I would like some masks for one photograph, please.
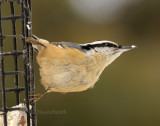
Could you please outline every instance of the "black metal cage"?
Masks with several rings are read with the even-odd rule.
[[[7,98],[8,93],[13,92],[14,92],[15,96],[15,100],[11,100],[15,103],[11,103],[14,105],[19,105],[20,103],[24,103],[26,104],[27,124],[29,126],[36,126],[36,112],[35,103],[30,102],[29,100],[34,93],[34,79],[33,58],[33,50],[31,45],[27,43],[26,44],[25,38],[27,37],[31,37],[32,33],[32,22],[31,17],[32,19],[31,10],[31,0],[0,0],[0,72],[1,84],[0,88],[1,96],[1,102],[0,112],[2,113],[4,122],[4,126],[7,126],[7,114],[8,112],[18,110],[22,108],[13,108],[7,104],[7,102],[12,99]],[[13,77],[13,85],[12,83],[8,84],[6,77],[11,76]],[[9,62],[7,62],[6,57],[13,58],[13,62],[12,63],[9,59]],[[11,11],[9,15],[5,15],[3,14],[7,11]],[[11,70],[9,69],[11,64],[13,65],[13,69]],[[12,47],[8,46],[8,44],[10,44],[14,46]],[[8,28],[8,33],[4,31]],[[3,8],[4,3],[5,4],[5,8]],[[17,11],[16,8],[20,8]],[[22,47],[19,46],[21,43]],[[12,27],[9,29],[10,25]],[[5,46],[6,43],[8,47]],[[23,93],[25,95],[20,95]],[[19,24],[16,23],[18,22]],[[19,67],[21,66],[22,68]],[[30,108],[31,105],[31,110]]]

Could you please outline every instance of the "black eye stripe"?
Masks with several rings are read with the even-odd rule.
[[[116,44],[110,43],[106,43],[108,47],[118,47]]]
[[[82,47],[82,49],[88,50],[93,49],[97,47],[116,47],[114,48],[118,47],[116,44],[107,42],[108,43],[102,43],[98,44],[100,43],[96,44],[89,44],[80,46]]]

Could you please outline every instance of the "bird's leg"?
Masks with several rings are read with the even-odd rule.
[[[47,93],[49,89],[47,89],[41,94],[29,95],[33,97],[34,98],[29,99],[29,101],[36,102],[43,96]]]

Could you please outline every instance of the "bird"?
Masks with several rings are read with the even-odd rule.
[[[42,85],[45,87],[45,91],[41,94],[34,95],[30,100],[33,101],[37,101],[45,94],[49,92],[57,92],[64,93],[75,92],[79,92],[84,91],[90,88],[93,88],[95,84],[98,80],[101,74],[108,65],[110,64],[124,52],[132,49],[136,47],[135,45],[129,46],[123,46],[119,45],[114,42],[106,40],[100,40],[89,43],[81,44],[69,42],[50,42],[44,39],[39,38],[33,35],[32,37],[27,37],[26,40],[29,43],[31,43],[33,47],[36,51],[38,53],[36,58],[40,68],[39,69],[41,80]]]

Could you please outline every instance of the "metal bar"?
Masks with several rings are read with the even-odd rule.
[[[24,75],[25,74],[24,71],[12,71],[8,72],[4,72],[5,75],[18,75],[19,74]],[[18,87],[17,85],[16,87]]]
[[[13,15],[15,16],[10,16],[2,17],[1,21],[2,20],[13,20],[14,19],[15,20],[23,18],[20,16]]]
[[[34,73],[33,58],[33,49],[31,45],[30,44],[30,48],[29,57],[31,65],[30,66],[30,94],[33,95],[35,94],[35,90],[34,77]],[[37,121],[36,117],[37,119],[36,112],[36,103],[34,102],[30,103],[32,104],[32,108],[31,113],[32,122],[33,126],[37,126]]]
[[[3,56],[0,56],[1,70],[1,77],[2,91],[2,108],[4,111],[3,118],[4,116],[4,126],[7,126],[7,116],[6,103],[6,99],[5,86],[5,82],[4,67],[4,60]],[[1,19],[1,4],[0,2],[0,53],[4,52],[3,51],[3,38],[1,36],[2,36],[2,32]]]
[[[16,35],[16,20],[12,19],[12,31],[13,35]],[[18,59],[17,55],[14,55],[14,61],[15,65],[14,63],[15,69],[14,67],[15,71],[18,71]],[[15,74],[14,81],[16,89],[19,85],[19,81],[18,74]],[[15,14],[14,10],[14,6],[13,2],[10,2],[11,14],[13,17]],[[14,51],[17,52],[17,38],[13,38]],[[18,105],[19,104],[19,100],[20,96],[19,95],[19,91],[17,91],[15,92],[16,96],[16,105]]]
[[[16,108],[7,108],[7,111],[11,111],[18,110],[25,110],[25,108],[18,107]]]
[[[34,95],[35,94],[35,90],[34,77],[34,70],[33,61],[34,63],[33,56],[33,49],[31,44],[29,44],[29,59],[30,65],[29,69],[30,73],[30,95]],[[33,36],[32,35],[32,23],[29,24],[28,22],[32,22],[32,15],[31,10],[32,12],[31,7],[31,0],[26,1],[28,2],[28,12],[27,10],[28,14],[28,15],[26,19],[27,24],[30,26],[30,29],[26,28],[28,29],[26,29],[29,37]],[[30,103],[32,104],[31,114],[32,124],[33,126],[37,126],[37,122],[36,109],[36,103],[34,102]]]
[[[6,52],[0,53],[0,56],[4,55],[2,56],[4,56],[17,55],[18,56],[23,54],[23,52],[19,51],[15,52]]]
[[[13,111],[18,110],[22,110],[24,108],[18,107],[14,108],[7,108],[7,111]],[[0,109],[1,112],[4,112],[2,111],[4,110]],[[25,108],[24,109],[25,111]]]
[[[20,87],[16,88],[9,88],[5,89],[5,92],[18,91],[20,91],[18,92],[22,91],[26,89],[23,87]],[[1,93],[3,91],[1,90],[0,90]]]
[[[0,0],[0,2],[17,2],[19,5],[21,2],[21,0]]]
[[[23,38],[23,36],[21,35],[3,35],[3,37],[2,35],[3,39],[8,38]]]
[[[28,57],[27,53],[25,53],[23,55],[24,69],[25,75],[24,73],[25,87],[25,95],[26,99],[25,97],[26,101],[26,105],[27,111],[26,110],[27,116],[27,126],[30,126],[30,116],[29,101],[29,93],[28,80],[27,76],[28,74],[27,65]],[[24,38],[26,36],[25,27],[26,27],[25,24],[25,19],[24,21],[25,14],[24,5],[25,7],[24,2],[24,0],[22,0],[21,6],[21,10],[22,22],[22,32],[23,38],[22,37],[23,46],[23,50],[26,52],[27,50],[27,46],[26,42]]]

